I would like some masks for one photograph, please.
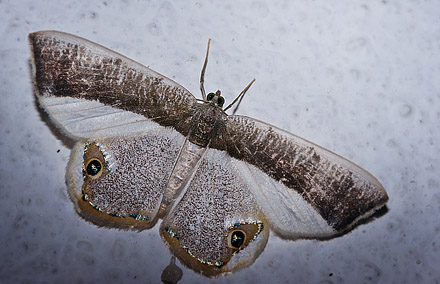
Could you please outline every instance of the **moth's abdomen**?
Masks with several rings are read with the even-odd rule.
[[[183,145],[177,158],[174,164],[173,170],[169,176],[163,195],[159,212],[159,217],[165,217],[169,211],[181,194],[184,194],[184,188],[191,180],[195,170],[196,170],[201,159],[206,151],[206,148],[197,145],[191,142],[187,139]]]

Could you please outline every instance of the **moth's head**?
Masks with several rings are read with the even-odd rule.
[[[221,91],[219,90],[217,90],[216,93],[212,93],[212,92],[207,94],[207,102],[215,105],[221,108],[223,107],[225,100],[221,95]]]

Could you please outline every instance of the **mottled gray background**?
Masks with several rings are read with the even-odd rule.
[[[218,283],[440,283],[440,278],[440,145],[440,1],[369,0],[359,1],[90,1],[2,1],[0,5],[0,143],[0,283],[159,283],[161,271],[169,262],[170,254],[160,239],[157,227],[140,233],[98,228],[77,217],[67,196],[64,178],[71,142],[52,129],[45,114],[36,105],[29,68],[30,54],[26,34],[37,30],[54,29],[76,34],[106,46],[132,58],[172,78],[199,96],[199,77],[208,38],[212,38],[211,53],[206,78],[206,89],[213,91],[220,87],[229,103],[253,77],[257,78],[238,112],[276,125],[333,150],[364,167],[380,180],[389,193],[388,213],[380,219],[361,226],[343,237],[329,241],[283,241],[272,234],[265,250],[252,266],[229,276],[211,281]],[[184,275],[181,283],[203,283],[208,280],[183,267]]]

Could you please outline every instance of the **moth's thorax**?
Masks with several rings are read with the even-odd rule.
[[[218,130],[224,127],[227,119],[227,114],[219,107],[215,105],[208,103],[204,103],[202,104],[197,104],[195,107],[195,111],[191,123],[189,134],[189,141],[197,145],[204,147],[208,145],[211,138],[215,136]]]

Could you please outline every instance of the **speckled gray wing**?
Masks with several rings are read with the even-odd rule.
[[[87,220],[100,226],[140,230],[152,227],[158,219],[158,212],[162,198],[163,192],[181,147],[185,139],[181,134],[170,128],[160,127],[146,132],[142,134],[122,136],[80,141],[76,145],[73,150],[67,171],[67,181],[69,188],[69,193],[79,214]]]
[[[279,235],[287,239],[306,238],[327,238],[341,233],[351,228],[357,221],[370,215],[385,204],[388,197],[382,185],[368,172],[351,162],[319,146],[278,128],[251,118],[233,115],[228,117],[228,122],[218,137],[211,141],[211,147],[224,150],[233,158],[233,163],[241,173],[269,220],[271,228]]]
[[[223,151],[208,149],[201,161],[199,166],[184,195],[180,200],[176,200],[175,205],[163,221],[160,228],[161,236],[170,249],[185,265],[206,276],[215,276],[251,264],[264,248],[268,238],[269,232],[265,217],[250,190],[249,186],[234,167],[231,157]]]
[[[29,40],[33,56],[32,60],[35,86],[40,103],[55,122],[59,126],[68,134],[76,138],[103,137],[136,132],[159,125],[164,126],[171,126],[185,136],[188,131],[188,122],[192,114],[192,107],[196,100],[186,89],[162,75],[124,56],[97,44],[76,36],[56,31],[40,31],[29,35]]]

